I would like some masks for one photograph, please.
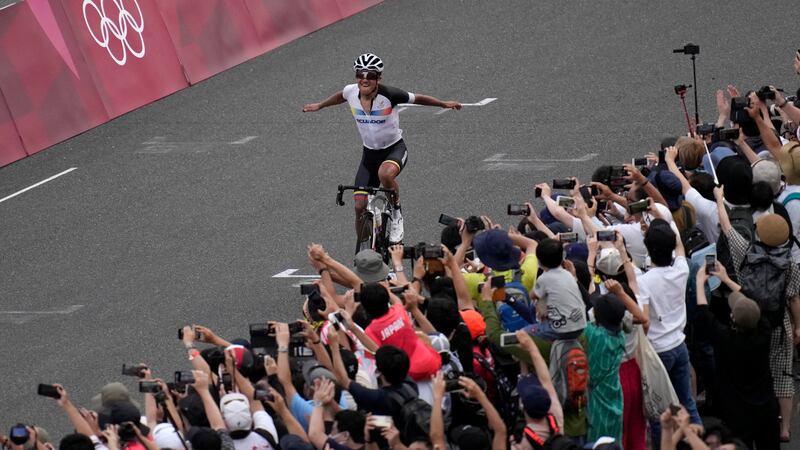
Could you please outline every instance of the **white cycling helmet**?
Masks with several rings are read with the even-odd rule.
[[[376,55],[371,53],[365,53],[356,58],[353,67],[355,71],[367,70],[382,73],[384,65],[382,60]]]

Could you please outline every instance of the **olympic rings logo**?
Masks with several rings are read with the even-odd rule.
[[[113,12],[115,7],[118,12],[114,21],[107,15],[106,0],[99,0],[99,6],[92,0],[83,0],[83,13],[86,25],[92,37],[100,47],[105,48],[115,63],[121,66],[126,64],[128,51],[133,56],[141,59],[145,54],[145,45],[143,36],[144,24],[144,19],[141,8],[136,0],[127,0],[129,6],[132,1],[138,13],[136,18],[125,6],[126,0],[109,0],[109,12]],[[93,29],[89,22],[89,16],[86,12],[93,9],[99,18],[99,36]],[[130,44],[128,37],[138,33],[138,39],[134,39],[135,47]],[[119,41],[118,45],[113,41]]]

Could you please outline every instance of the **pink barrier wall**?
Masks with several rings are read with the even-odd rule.
[[[58,1],[36,0],[29,2],[17,3],[0,12],[0,86],[26,151],[30,155],[108,120],[108,116],[94,87],[94,82],[71,34],[59,31],[69,28]],[[3,148],[7,145],[5,141],[0,141]]]
[[[0,10],[0,167],[30,155],[114,118],[200,81],[274,48],[379,3],[383,0],[27,0]]]

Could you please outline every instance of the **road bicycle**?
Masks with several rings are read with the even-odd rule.
[[[389,258],[388,248],[394,244],[389,241],[391,223],[389,219],[392,215],[396,192],[392,189],[363,186],[347,186],[339,185],[336,200],[338,206],[344,206],[343,193],[350,190],[367,193],[367,205],[365,210],[359,218],[360,227],[357,231],[357,238],[355,254],[365,249],[372,249],[383,257],[385,261]]]

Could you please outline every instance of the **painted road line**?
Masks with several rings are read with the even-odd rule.
[[[476,103],[462,103],[461,106],[485,106],[497,100],[497,98],[486,98]],[[401,107],[400,108],[397,113],[401,112],[409,107],[418,107],[426,105],[412,104],[403,103],[397,105]],[[440,115],[443,111],[447,111],[447,109],[436,113]]]
[[[257,136],[248,136],[236,141],[230,142],[231,145],[242,145],[247,143],[259,137]]]
[[[295,272],[299,272],[299,269],[288,269],[272,276],[272,278],[301,278],[314,279],[321,277],[318,275],[295,275]]]
[[[73,167],[39,182],[32,185],[19,191],[4,198],[0,199],[0,203],[15,197],[21,194],[37,187],[73,171],[77,169],[77,167]]]
[[[85,305],[72,305],[62,310],[48,311],[0,311],[0,323],[9,323],[19,325],[25,324],[35,319],[50,315],[66,315],[71,314],[83,308]]]
[[[512,163],[529,162],[533,163],[544,162],[583,162],[590,161],[599,155],[595,153],[590,153],[578,158],[566,159],[522,159],[506,158],[507,154],[503,153],[497,153],[483,160],[483,162],[494,163],[494,162],[501,163]]]

